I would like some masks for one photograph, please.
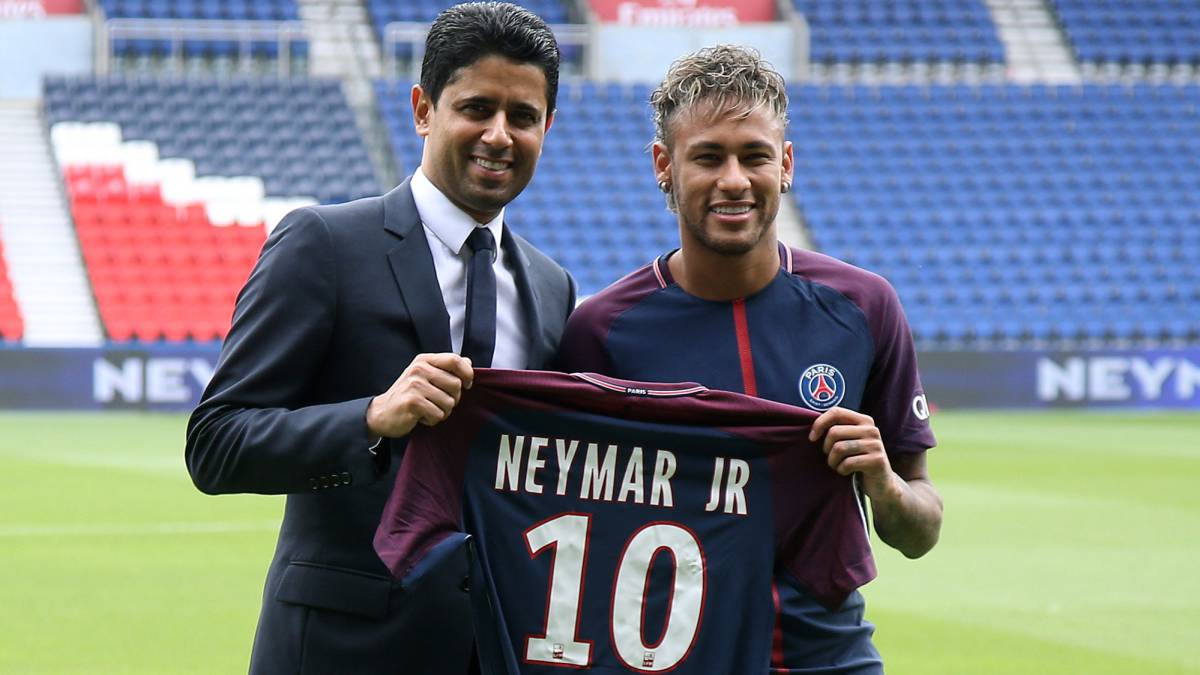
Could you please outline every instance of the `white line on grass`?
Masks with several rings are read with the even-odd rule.
[[[24,524],[0,525],[0,537],[81,536],[143,535],[210,534],[271,531],[278,530],[279,521],[226,522],[190,522],[123,524]]]

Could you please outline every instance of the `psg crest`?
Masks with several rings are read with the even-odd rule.
[[[815,364],[805,370],[799,380],[799,392],[802,399],[808,407],[818,411],[825,411],[840,403],[845,393],[845,381],[843,375],[837,368],[827,364]]]

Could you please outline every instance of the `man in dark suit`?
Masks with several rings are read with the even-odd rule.
[[[466,673],[473,650],[464,551],[451,551],[415,585],[396,585],[373,550],[372,539],[398,463],[390,461],[416,424],[437,424],[446,418],[472,379],[473,367],[540,368],[554,354],[566,317],[574,306],[575,284],[563,269],[515,234],[503,219],[503,209],[530,181],[555,109],[559,51],[544,21],[511,4],[473,3],[448,9],[430,26],[420,83],[412,91],[415,130],[425,139],[420,169],[388,194],[345,204],[301,209],[288,215],[270,236],[242,293],[214,376],[188,426],[186,459],[193,481],[203,492],[288,494],[276,552],[268,574],[250,668],[254,673]]]

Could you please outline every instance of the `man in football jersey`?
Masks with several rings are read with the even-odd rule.
[[[817,253],[789,248],[778,243],[775,224],[781,198],[793,181],[793,148],[785,138],[788,105],[783,78],[754,52],[736,46],[706,48],[676,62],[651,98],[656,130],[652,153],[654,171],[669,208],[678,215],[680,246],[590,298],[569,318],[556,364],[566,371],[593,371],[624,379],[668,382],[689,381],[809,408],[820,413],[810,432],[825,454],[829,470],[852,476],[868,502],[879,538],[913,559],[935,546],[942,521],[942,503],[926,469],[925,451],[935,445],[910,331],[894,289],[879,276]],[[863,619],[864,601],[857,591],[836,611],[821,607],[808,588],[783,570],[775,578],[776,623],[773,638],[772,673],[879,673],[882,661],[870,640],[874,627]]]

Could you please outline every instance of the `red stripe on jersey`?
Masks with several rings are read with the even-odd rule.
[[[776,583],[772,581],[772,595],[775,614],[775,623],[774,627],[772,645],[771,668],[784,668],[783,633],[781,622],[781,615],[782,611],[780,597]]]
[[[743,381],[743,390],[746,395],[756,396],[757,392],[749,334],[749,330],[746,315],[744,299],[740,298],[733,301],[733,311],[739,358]]]

